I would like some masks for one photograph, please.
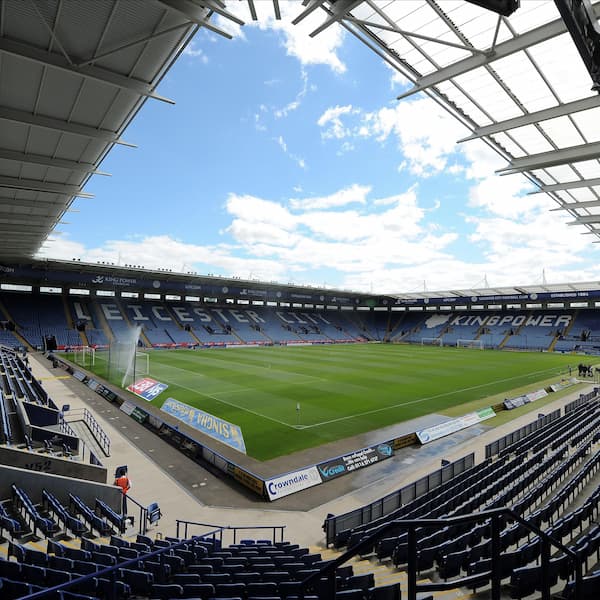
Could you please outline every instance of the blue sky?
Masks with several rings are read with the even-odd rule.
[[[78,201],[53,240],[39,256],[140,265],[223,275],[387,293],[482,286],[485,277],[491,286],[540,283],[543,269],[549,282],[598,279],[598,249],[579,228],[567,227],[567,216],[548,211],[556,205],[543,195],[526,196],[532,187],[522,176],[498,177],[493,172],[505,163],[480,142],[455,144],[467,131],[429,99],[419,96],[398,102],[394,99],[406,83],[361,43],[335,26],[313,39],[308,37],[316,22],[309,18],[297,26],[290,25],[298,6],[282,3],[283,21],[273,21],[271,3],[258,3],[259,10],[266,9],[258,24],[251,24],[245,2],[231,5],[249,25],[236,29],[221,21],[236,37],[231,41],[202,30],[158,87],[159,94],[175,99],[175,106],[149,100],[123,136],[139,148],[115,147],[101,166],[113,177],[93,176],[86,188],[96,199]]]

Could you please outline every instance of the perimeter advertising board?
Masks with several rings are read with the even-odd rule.
[[[497,415],[492,408],[485,408],[454,419],[443,422],[439,424],[416,432],[417,437],[420,443],[424,444],[446,436],[495,416]]]
[[[307,468],[293,472],[277,477],[265,481],[265,487],[269,500],[275,500],[322,483],[317,466],[312,466]]]
[[[349,473],[389,458],[393,455],[393,448],[388,442],[380,444],[358,450],[349,454],[318,464],[317,466],[320,475],[324,482]]]
[[[200,409],[195,408],[169,397],[161,407],[161,410],[195,429],[245,454],[246,450],[245,444],[242,432],[240,427],[217,417]]]

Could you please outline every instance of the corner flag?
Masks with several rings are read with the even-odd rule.
[[[299,413],[300,409],[300,404],[298,401],[296,408],[296,409]]]

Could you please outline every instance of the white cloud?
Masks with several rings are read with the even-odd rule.
[[[391,66],[387,61],[383,61],[384,66],[388,68],[391,73],[390,80],[390,89],[397,90],[398,88],[403,89],[411,85],[411,81],[404,75],[399,71]]]
[[[258,20],[253,22],[246,2],[229,2],[225,5],[228,11],[242,19],[245,23],[245,28],[252,27],[274,31],[281,35],[282,44],[288,55],[296,58],[302,66],[313,65],[324,65],[330,68],[334,73],[342,73],[346,72],[346,66],[338,56],[338,51],[342,46],[345,35],[344,29],[340,27],[329,27],[317,36],[312,38],[308,35],[321,24],[327,17],[326,13],[319,9],[315,11],[297,25],[292,24],[293,19],[306,9],[300,3],[294,0],[280,0],[281,20],[276,20],[272,2],[255,2]],[[217,15],[215,22],[217,26],[239,39],[246,40],[245,35],[242,28],[221,16]]]
[[[192,244],[167,235],[138,237],[127,240],[110,240],[97,247],[87,247],[64,236],[47,247],[42,255],[66,259],[77,257],[90,262],[107,261],[184,270],[181,265],[188,265],[198,272],[287,281],[293,272],[296,282],[315,283],[316,273],[326,271],[329,284],[337,287],[379,292],[422,290],[425,281],[429,290],[456,289],[480,284],[485,275],[492,285],[530,284],[540,280],[543,267],[550,281],[581,279],[593,280],[600,276],[600,268],[586,266],[600,263],[589,258],[596,250],[579,230],[565,226],[566,218],[557,218],[542,201],[522,210],[505,210],[501,203],[483,201],[488,183],[477,188],[475,212],[462,217],[470,233],[460,235],[436,219],[437,210],[423,208],[416,185],[395,196],[371,199],[369,186],[354,185],[318,198],[294,199],[278,202],[249,195],[229,194],[224,206],[230,224],[222,230],[223,243],[208,245]],[[471,244],[470,252],[461,259],[455,244]],[[516,194],[508,203],[522,201]]]
[[[301,75],[302,86],[295,99],[283,107],[275,110],[274,113],[275,118],[283,118],[288,116],[292,112],[298,109],[307,93],[309,88],[308,81],[308,73],[303,69],[301,69]]]
[[[367,195],[370,193],[372,187],[355,184],[327,196],[300,199],[296,198],[290,199],[290,206],[295,209],[309,210],[343,206],[348,204],[355,203],[365,204]]]
[[[458,169],[456,165],[448,166],[451,157],[456,162],[459,153],[455,142],[466,132],[464,127],[428,98],[405,102],[400,102],[391,107],[383,107],[376,111],[368,112],[350,105],[329,107],[318,120],[317,124],[323,128],[322,135],[323,139],[371,138],[383,144],[391,138],[395,139],[403,159],[399,164],[399,169],[408,168],[412,174],[424,177],[441,172],[449,168],[456,173]]]
[[[182,54],[197,60],[203,64],[207,64],[209,61],[209,59],[202,48],[201,49],[193,39],[185,48]]]
[[[329,108],[318,118],[317,124],[321,127],[325,128],[321,135],[325,139],[334,138],[339,140],[352,135],[352,130],[343,126],[341,116],[359,112],[350,105],[341,106],[337,105]]]
[[[283,137],[280,135],[276,138],[274,138],[275,141],[284,153],[291,159],[298,164],[301,169],[306,169],[306,163],[304,159],[293,153],[288,150],[287,144]]]

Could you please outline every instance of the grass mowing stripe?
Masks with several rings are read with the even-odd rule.
[[[514,377],[501,379],[494,381],[438,394],[433,396],[430,396],[377,409],[353,415],[348,415],[340,418],[306,426],[303,428],[310,428],[350,419],[401,407],[419,403],[422,402],[467,391],[478,389],[517,379],[522,379],[523,376],[516,376]],[[548,369],[531,373],[531,376],[546,373],[554,369]]]
[[[266,415],[257,412],[245,407],[220,399],[213,395],[196,389],[185,386],[180,383],[178,383],[162,378],[164,382],[172,384],[179,388],[182,388],[192,392],[212,399],[218,402],[252,414],[263,419],[266,419],[288,427],[295,428],[295,426]]]
[[[170,383],[169,389],[152,402],[159,408],[168,396],[241,426],[249,456],[265,460],[425,415],[451,409],[455,415],[470,412],[473,401],[482,407],[490,395],[494,397],[492,404],[511,396],[511,390],[519,389],[519,394],[539,388],[543,377],[545,386],[560,379],[559,370],[577,364],[579,357],[548,353],[529,353],[385,344],[350,344],[293,347],[237,348],[222,350],[172,350],[150,352],[150,377]],[[107,376],[104,361],[100,359],[95,365],[99,376]],[[112,382],[120,384],[120,376],[112,372]]]

